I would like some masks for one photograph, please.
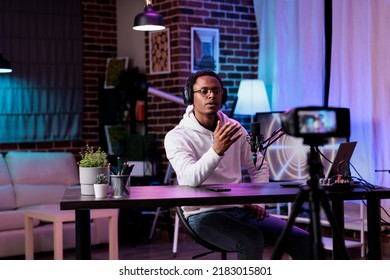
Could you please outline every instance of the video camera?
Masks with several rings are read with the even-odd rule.
[[[325,138],[336,137],[343,137],[350,138],[350,113],[348,108],[320,107],[310,106],[312,107],[301,107],[288,110],[281,115],[281,123],[282,127],[286,133],[292,136],[304,138],[304,143],[309,144],[317,144],[317,145],[325,143]]]

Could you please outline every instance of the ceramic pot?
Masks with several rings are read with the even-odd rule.
[[[109,168],[107,167],[79,167],[79,175],[81,190],[81,195],[95,195],[94,188],[94,183],[96,178],[98,174],[105,174],[109,179]]]
[[[109,185],[107,184],[94,184],[94,188],[95,198],[103,198],[107,196],[108,192]]]

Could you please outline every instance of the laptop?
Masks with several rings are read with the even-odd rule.
[[[328,173],[326,177],[327,178],[331,178],[335,175],[340,174],[344,175],[344,173],[348,166],[348,162],[349,162],[351,158],[355,148],[357,144],[356,140],[355,142],[350,142],[340,143],[334,159],[331,165]],[[300,186],[305,184],[307,180],[294,180],[296,181],[280,183],[282,187],[300,187]],[[343,164],[340,164],[342,161],[347,163]]]
[[[357,143],[356,141],[354,142],[350,142],[342,143],[340,144],[335,157],[330,168],[328,173],[327,178],[332,178],[332,177],[337,175],[338,174],[344,175],[344,173],[349,166],[348,163],[349,163]],[[345,162],[345,165],[344,163],[340,162]]]

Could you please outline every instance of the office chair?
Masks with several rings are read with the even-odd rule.
[[[234,116],[234,112],[238,101],[238,97],[236,97],[238,96],[234,97],[232,104],[231,110],[228,115],[229,118],[233,118]]]
[[[204,247],[210,251],[193,256],[192,259],[196,259],[214,252],[219,252],[221,255],[221,260],[226,260],[227,258],[227,253],[232,252],[234,251],[227,251],[209,243],[197,235],[197,233],[192,229],[188,223],[188,222],[184,215],[182,208],[178,205],[176,208],[177,219],[178,218],[184,229],[196,242]]]

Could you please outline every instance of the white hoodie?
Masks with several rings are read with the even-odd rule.
[[[212,147],[213,143],[213,132],[200,125],[193,113],[193,104],[187,107],[184,117],[177,126],[166,134],[164,143],[167,157],[176,173],[179,185],[198,186],[204,184],[229,184],[242,182],[242,175],[241,171],[242,167],[247,169],[252,182],[269,182],[269,172],[268,163],[264,160],[261,170],[257,170],[254,165],[251,150],[246,138],[247,133],[244,127],[240,127],[244,135],[239,139],[227,150],[223,156],[219,156]],[[229,208],[233,205],[220,205],[216,206],[187,206],[183,207],[185,217],[202,212],[207,211],[224,208]],[[235,123],[238,121],[228,118],[223,112],[218,111],[217,116],[221,123],[221,126],[228,122]],[[257,166],[262,160],[262,156],[259,152],[258,157]]]

